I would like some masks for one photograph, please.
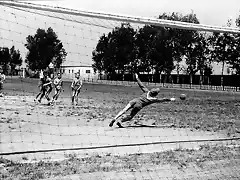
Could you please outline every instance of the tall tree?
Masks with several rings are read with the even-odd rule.
[[[60,66],[63,62],[64,61],[67,54],[64,48],[62,43],[58,38],[58,37],[51,27],[49,27],[46,32],[44,29],[40,29],[40,28],[37,30],[35,35],[30,35],[26,38],[27,42],[25,46],[28,50],[28,52],[26,58],[26,62],[31,70],[35,70],[46,69],[51,62],[52,62],[55,67],[55,68],[59,68]]]
[[[173,63],[172,53],[172,49],[169,45],[169,35],[166,29],[162,27],[152,26],[145,25],[144,27],[140,28],[136,36],[136,46],[138,50],[137,53],[137,59],[141,61],[140,62],[138,67],[138,71],[145,72],[149,72],[152,70],[158,77],[160,74],[160,80],[161,78],[161,73],[164,72],[168,74],[171,72],[174,66]]]
[[[226,63],[228,63],[228,60],[232,58],[232,54],[234,46],[234,36],[228,33],[213,33],[213,35],[211,39],[211,42],[213,46],[212,57],[216,63],[222,63],[221,76],[221,86],[225,85],[224,84],[223,75],[224,75],[224,71]]]
[[[116,27],[111,31],[113,32],[109,32],[107,36],[105,34],[101,36],[95,49],[92,54],[94,63],[93,66],[95,70],[96,71],[103,72],[103,71],[109,74],[117,73],[115,72],[118,71],[123,74],[127,70],[129,70],[129,66],[134,62],[136,58],[135,37],[136,31],[132,28],[130,24],[121,24],[121,26],[120,27]]]
[[[8,72],[8,67],[10,60],[10,52],[8,47],[0,47],[0,64],[2,67],[4,73],[7,74]]]
[[[232,45],[230,57],[228,60],[228,64],[231,66],[229,67],[235,71],[235,74],[240,75],[240,34],[234,34],[231,39],[232,41]],[[236,26],[240,28],[240,15],[239,15],[235,22]]]
[[[107,70],[105,66],[106,66],[106,61],[111,59],[106,59],[107,53],[108,43],[109,39],[104,33],[100,38],[97,45],[95,49],[92,53],[93,64],[92,66],[95,72],[99,72],[100,75],[105,71]]]
[[[10,60],[9,64],[11,68],[11,74],[13,74],[16,68],[16,66],[20,66],[22,63],[22,58],[19,50],[16,50],[14,46],[12,46],[10,50]]]
[[[188,66],[188,71],[190,75],[191,83],[192,81],[192,75],[196,73],[197,69],[196,62],[197,58],[194,58],[195,54],[196,53],[194,49],[195,47],[195,43],[197,42],[198,32],[193,30],[180,29],[172,28],[166,28],[168,31],[171,38],[169,39],[168,44],[171,46],[172,50],[173,58],[175,62],[176,66],[176,68],[180,67],[180,63],[184,57],[185,60],[186,58],[186,63]],[[195,13],[191,12],[190,14],[184,15],[174,12],[172,14],[168,14],[164,13],[158,17],[161,19],[165,19],[175,21],[179,21],[198,24],[200,23]],[[177,82],[179,82],[179,73],[178,75]]]

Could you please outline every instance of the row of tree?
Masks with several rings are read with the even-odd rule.
[[[60,68],[61,65],[63,61],[64,61],[67,54],[65,50],[61,41],[53,30],[52,28],[48,28],[47,30],[41,29],[39,27],[34,35],[30,35],[26,38],[26,42],[25,46],[28,50],[25,62],[27,63],[29,69],[33,71],[37,71],[45,69],[49,66],[51,62],[54,66],[54,68]],[[15,71],[16,73],[16,69],[17,65],[18,67],[22,65],[22,58],[19,50],[16,50],[14,46],[13,45],[10,49],[7,47],[0,47],[0,67],[2,67],[4,73],[9,74],[14,74]]]
[[[16,71],[16,67],[19,66],[17,67],[21,66],[22,62],[22,60],[21,55],[19,50],[16,50],[14,46],[13,45],[10,49],[7,47],[0,47],[0,68],[1,66],[4,73],[5,73],[14,75]]]
[[[151,72],[155,74],[162,74],[160,73],[170,74],[174,68],[176,69],[178,74],[182,70],[191,77],[198,72],[203,76],[204,75],[209,76],[212,72],[212,62],[221,62],[223,66],[222,73],[225,65],[228,64],[234,70],[236,74],[240,75],[240,63],[239,59],[240,41],[240,34],[216,33],[199,32],[194,30],[184,30],[172,28],[167,28],[156,26],[146,25],[136,30],[129,24],[121,24],[121,27],[116,27],[110,32],[101,36],[95,49],[92,54],[94,64],[93,65],[94,70],[100,73],[114,74],[118,73],[135,72]],[[163,19],[186,22],[199,24],[200,22],[196,15],[193,12],[189,14],[185,15],[177,13],[168,14],[164,13],[158,17],[159,19]],[[184,68],[180,65],[183,60],[185,61],[187,67]],[[240,17],[236,21],[236,25],[240,27]],[[229,21],[227,26],[231,26],[230,21]]]

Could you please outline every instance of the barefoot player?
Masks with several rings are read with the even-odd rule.
[[[81,74],[77,73],[76,72],[75,77],[72,82],[71,86],[72,90],[72,105],[74,105],[74,99],[76,103],[77,106],[78,104],[78,96],[82,87],[82,83],[83,85],[81,78],[80,79],[80,75]]]
[[[119,127],[123,127],[121,123],[129,121],[144,107],[151,104],[155,103],[159,103],[166,102],[175,101],[175,98],[164,98],[158,99],[157,96],[160,91],[160,89],[158,88],[154,88],[150,90],[146,87],[143,84],[138,77],[138,76],[139,75],[135,74],[137,82],[143,93],[140,97],[134,99],[129,102],[124,109],[119,112],[114,119],[110,122],[109,126],[112,127],[115,122],[118,126]],[[131,109],[130,115],[128,115],[122,119],[120,120],[117,119],[120,117],[130,109]]]

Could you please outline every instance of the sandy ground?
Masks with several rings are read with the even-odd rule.
[[[220,140],[226,138],[239,138],[240,134],[235,131],[240,128],[240,93],[229,93],[166,89],[161,89],[161,97],[177,96],[181,93],[187,93],[187,100],[183,102],[178,102],[171,104],[156,104],[145,108],[129,123],[123,125],[127,126],[122,129],[115,127],[111,128],[107,125],[120,109],[131,99],[142,93],[138,87],[131,87],[104,85],[97,85],[85,84],[79,100],[80,105],[74,107],[70,105],[70,92],[67,84],[65,89],[55,106],[46,106],[46,99],[40,104],[35,103],[33,99],[37,92],[37,81],[27,80],[26,82],[13,79],[5,84],[5,96],[0,98],[0,148],[1,158],[13,160],[24,164],[6,164],[0,164],[0,179],[2,170],[7,169],[11,173],[3,177],[9,179],[65,179],[85,179],[114,179],[124,180],[147,179],[187,179],[191,180],[220,179],[240,179],[240,155],[238,147],[240,144],[239,140],[215,141],[210,140]],[[51,175],[51,170],[46,169],[49,165],[39,163],[43,161],[54,163],[52,169],[55,175]],[[203,145],[216,145],[220,148],[216,151],[210,148],[202,149]],[[162,153],[162,157],[155,156],[153,152]],[[184,149],[197,149],[192,152],[185,151]],[[224,150],[225,146],[234,148]],[[5,163],[2,159],[0,163]]]
[[[44,159],[52,159],[50,160],[63,159],[69,153],[77,152],[78,155],[85,156],[93,153],[104,154],[108,153],[118,155],[141,153],[149,153],[165,151],[170,149],[185,148],[195,149],[204,144],[209,143],[213,144],[213,142],[196,142],[200,140],[208,140],[229,138],[225,134],[218,132],[194,131],[188,128],[175,128],[166,126],[155,126],[150,122],[143,125],[133,124],[122,129],[117,127],[111,128],[108,125],[110,118],[103,121],[90,121],[85,115],[94,110],[89,107],[85,107],[86,104],[91,104],[91,100],[87,99],[80,99],[81,106],[74,107],[66,105],[69,99],[63,98],[54,106],[48,106],[45,104],[40,104],[34,103],[32,96],[6,96],[0,100],[2,104],[1,108],[0,121],[1,142],[0,153],[7,153],[31,151],[36,151],[60,149],[60,151],[54,152],[35,153],[31,153],[20,155],[7,156],[14,160],[23,160],[28,161]],[[214,142],[216,143],[224,144],[239,143],[235,141]],[[69,150],[77,148],[78,152]],[[92,102],[92,106],[100,105]],[[179,141],[186,141],[181,143],[176,143]]]

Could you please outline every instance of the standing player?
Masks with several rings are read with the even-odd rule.
[[[138,76],[139,75],[135,74],[137,82],[139,86],[144,93],[141,96],[130,101],[123,110],[118,113],[114,119],[110,122],[109,126],[112,127],[115,122],[121,129],[123,127],[121,123],[124,122],[130,121],[142,108],[148,105],[155,103],[159,103],[166,102],[175,101],[175,98],[163,98],[159,99],[156,97],[160,91],[160,89],[158,88],[154,88],[150,90],[146,87],[143,84],[138,77]],[[119,121],[116,120],[129,110],[130,108],[131,110],[130,115],[128,115]]]
[[[55,93],[52,100],[52,103],[57,100],[62,90],[63,91],[64,91],[63,87],[63,83],[61,75],[61,73],[58,73],[56,78],[54,79],[53,84],[55,89]]]
[[[82,82],[82,78],[81,80],[80,75],[81,74],[77,73],[76,72],[75,77],[72,82],[71,86],[72,92],[72,105],[74,105],[74,99],[76,103],[77,106],[78,104],[78,96],[79,94],[83,83]]]
[[[5,76],[6,75],[2,74],[2,69],[0,69],[0,97],[2,97],[3,96],[2,91],[3,87],[3,83],[5,80]]]

